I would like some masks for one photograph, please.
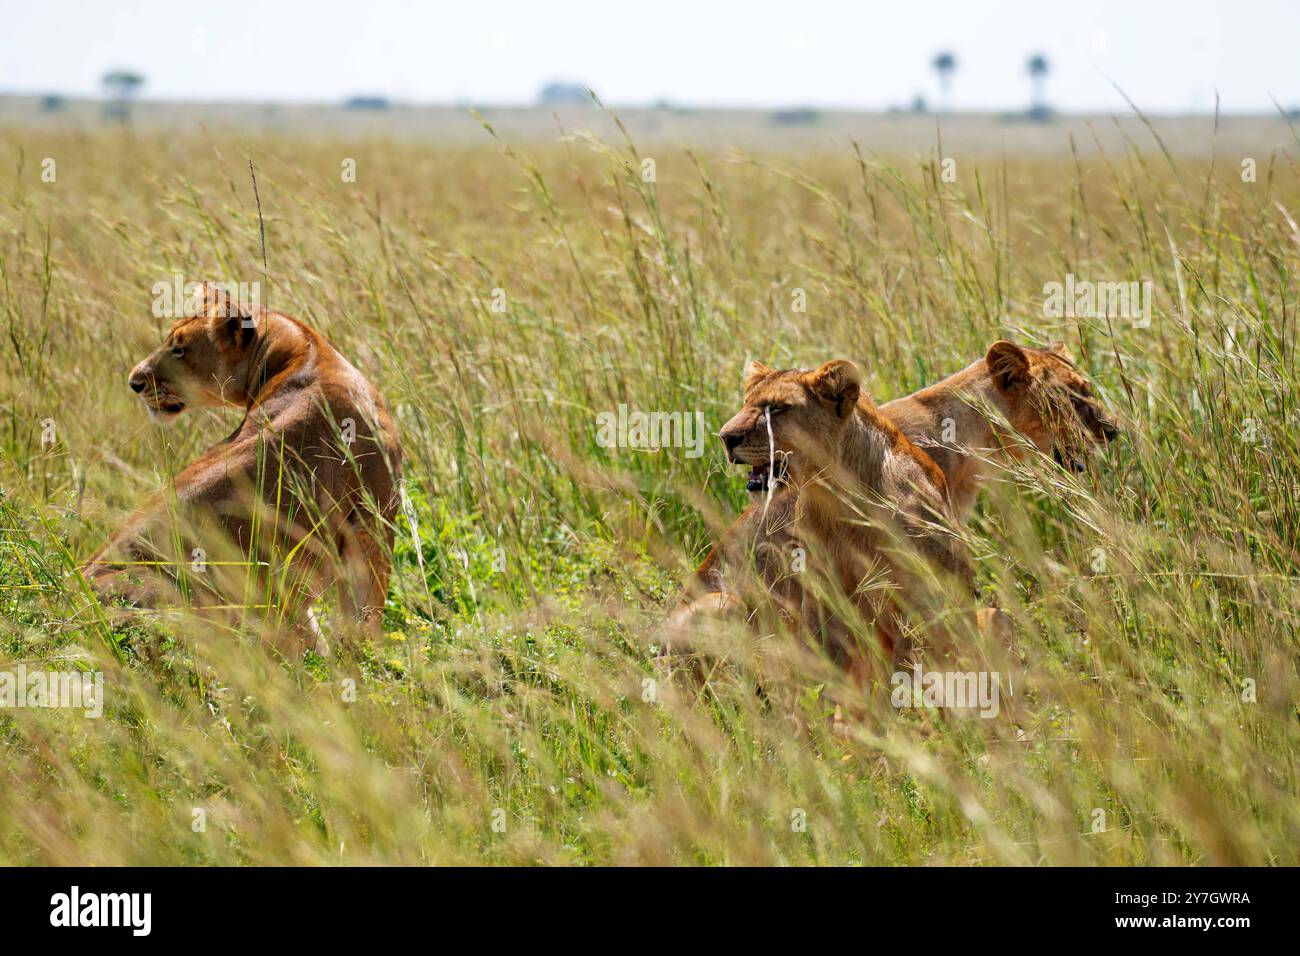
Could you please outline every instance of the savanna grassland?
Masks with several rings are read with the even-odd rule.
[[[120,129],[0,130],[0,666],[103,672],[104,716],[35,708],[0,710],[0,864],[571,863],[758,864],[1296,864],[1300,825],[1297,272],[1300,262],[1298,142],[1279,120],[1273,146],[1254,150],[1256,181],[1242,181],[1242,151],[1212,139],[1170,152],[1143,128],[1115,148],[1041,155],[955,153],[955,181],[944,182],[941,147],[884,157],[846,142],[836,151],[737,154],[582,138],[520,144],[484,129],[479,145]],[[744,502],[743,476],[709,437],[703,456],[602,447],[595,415],[619,408],[701,412],[711,434],[738,408],[745,359],[786,367],[852,358],[880,403],[957,371],[1002,337],[1037,346],[1064,340],[1121,422],[1125,435],[1077,478],[1039,457],[997,472],[969,525],[981,591],[1016,620],[1018,657],[1013,703],[991,721],[891,708],[887,688],[871,688],[860,719],[834,734],[826,716],[845,688],[833,669],[783,659],[778,635],[712,668],[703,684],[667,675],[654,659],[659,625],[690,570]],[[239,410],[190,412],[165,431],[150,421],[124,380],[166,328],[151,312],[154,284],[174,276],[262,282],[262,302],[317,327],[384,393],[404,440],[407,505],[400,519],[382,637],[360,653],[284,661],[261,643],[255,617],[230,627],[176,610],[132,612],[95,603],[74,571],[133,507],[238,422]],[[1044,317],[1044,285],[1064,278],[1152,282],[1151,319]],[[265,271],[248,160],[253,160],[265,227]]]

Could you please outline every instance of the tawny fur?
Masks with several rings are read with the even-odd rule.
[[[284,585],[281,614],[291,636],[306,645],[317,641],[311,606],[330,585],[338,585],[338,601],[351,631],[373,632],[379,625],[391,567],[393,523],[400,501],[400,445],[383,400],[373,386],[317,332],[289,315],[241,306],[208,286],[201,314],[176,320],[161,345],[132,371],[130,382],[153,415],[171,419],[193,405],[244,407],[245,416],[234,433],[208,450],[175,477],[173,487],[150,498],[81,570],[99,594],[147,606],[178,598],[176,565],[200,546],[209,554],[229,552],[261,562],[293,556],[288,567],[270,567],[269,576]],[[246,595],[228,593],[213,583],[220,575],[203,578],[187,575],[194,605],[239,601]],[[264,593],[269,577],[263,570],[253,593]]]
[[[1078,371],[1062,345],[1049,349],[1024,348],[1002,340],[992,345],[984,358],[935,384],[881,406],[880,411],[924,450],[945,474],[955,513],[964,519],[972,510],[981,482],[998,460],[1022,457],[1024,438],[1042,453],[1056,453],[1062,464],[1080,467],[1090,445],[1108,442],[1118,434],[1112,418],[1096,400],[1091,383]],[[988,415],[990,410],[1012,427],[1018,435],[1009,432]]]
[[[1090,382],[1078,372],[1062,345],[1049,350],[1024,348],[1002,340],[991,345],[985,357],[946,379],[874,410],[889,428],[895,427],[942,472],[950,512],[962,521],[972,509],[981,481],[998,460],[1022,456],[1025,439],[1041,452],[1055,452],[1060,463],[1078,467],[1089,446],[1111,441],[1118,432],[1112,419],[1096,399]],[[784,484],[769,497],[760,492],[709,553],[692,578],[669,622],[681,629],[695,614],[711,612],[715,602],[700,604],[701,596],[716,592],[733,592],[733,599],[723,603],[730,609],[741,603],[735,592],[754,574],[783,600],[789,600],[788,556],[799,543],[798,489]],[[1017,434],[1011,433],[989,414],[1004,420]],[[981,622],[993,613],[985,608]]]
[[[900,430],[882,416],[860,388],[856,369],[848,362],[830,362],[815,370],[774,371],[754,362],[747,368],[744,407],[719,432],[732,460],[762,466],[774,454],[783,460],[790,485],[766,510],[756,504],[751,521],[765,532],[756,554],[775,574],[796,541],[807,547],[809,567],[818,580],[830,581],[857,610],[860,620],[872,621],[883,654],[891,656],[902,650],[901,608],[920,599],[920,591],[898,557],[900,548],[912,549],[927,561],[968,583],[971,576],[958,540],[944,529],[948,518],[947,492],[942,472]],[[852,667],[872,650],[859,645],[857,621],[845,621],[803,588],[801,581],[790,575],[779,578],[778,597],[809,626],[821,634],[833,656]],[[751,535],[747,540],[728,539],[701,567],[700,583],[705,589],[728,590],[727,571],[729,552],[755,541]],[[883,571],[891,590],[863,590],[862,582]],[[698,613],[698,606],[687,606],[686,616]]]

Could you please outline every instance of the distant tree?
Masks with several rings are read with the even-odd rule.
[[[584,105],[589,104],[591,100],[585,87],[580,84],[564,82],[552,82],[547,84],[540,90],[538,100],[540,105]]]
[[[1030,110],[1030,116],[1039,119],[1045,119],[1050,113],[1045,97],[1045,81],[1051,67],[1046,56],[1038,52],[1029,57],[1026,64],[1026,71],[1030,77],[1034,87],[1033,99]]]
[[[66,104],[65,98],[58,94],[49,94],[41,97],[40,107],[43,112],[55,112],[63,109]]]
[[[942,97],[946,106],[950,101],[951,78],[957,67],[957,61],[955,55],[947,51],[942,51],[935,56],[931,65],[938,75]]]
[[[798,107],[773,111],[770,116],[771,122],[776,125],[783,126],[790,126],[813,125],[817,123],[820,117],[816,110],[806,107]]]
[[[145,82],[145,78],[138,73],[127,70],[113,70],[104,75],[101,82],[110,101],[106,111],[109,116],[123,122],[129,120],[130,104]]]

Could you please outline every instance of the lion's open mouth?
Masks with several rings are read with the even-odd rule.
[[[186,406],[182,400],[171,397],[159,397],[152,400],[148,400],[141,397],[151,417],[170,417],[180,414]]]
[[[760,464],[753,464],[747,478],[746,489],[750,492],[766,492],[774,485],[780,485],[785,483],[787,479],[787,473],[784,463],[778,459],[775,467],[776,473],[774,481],[772,466],[767,461]]]

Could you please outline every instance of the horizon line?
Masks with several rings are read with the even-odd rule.
[[[360,112],[381,112],[385,109],[412,108],[496,110],[552,110],[568,108],[619,110],[761,113],[807,110],[830,114],[895,115],[914,116],[980,116],[1023,115],[1034,111],[1034,105],[1014,107],[990,107],[934,108],[928,104],[924,110],[916,110],[909,104],[878,106],[820,105],[814,102],[793,102],[773,105],[705,104],[679,102],[666,97],[647,102],[574,101],[560,102],[475,100],[470,98],[427,100],[399,98],[371,91],[356,93],[337,99],[227,98],[201,98],[156,96],[129,99],[131,107],[158,105],[211,107],[216,106],[280,106],[294,108],[337,108]],[[1055,118],[1111,117],[1124,115],[1169,118],[1196,117],[1258,117],[1273,116],[1286,121],[1300,115],[1300,103],[1288,108],[1276,102],[1271,108],[1229,111],[1191,108],[1176,110],[1141,109],[1141,113],[1130,104],[1117,109],[1057,109],[1045,104],[1049,116]],[[56,98],[66,103],[110,104],[117,101],[104,95],[66,94],[55,91],[32,92],[0,90],[0,100],[41,100]],[[384,106],[368,108],[348,105],[354,100],[382,101]]]

